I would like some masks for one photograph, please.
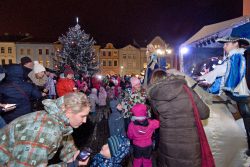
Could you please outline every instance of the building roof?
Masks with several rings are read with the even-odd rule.
[[[31,35],[27,33],[25,34],[10,35],[6,33],[7,34],[5,34],[1,36],[0,37],[0,42],[7,42],[24,43],[54,43],[55,41],[50,38],[40,38],[34,37]]]

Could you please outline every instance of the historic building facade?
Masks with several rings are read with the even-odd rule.
[[[20,59],[25,56],[26,56],[30,57],[33,61],[37,61],[45,67],[48,68],[53,69],[54,67],[53,62],[53,58],[55,54],[55,52],[54,47],[52,43],[27,43],[17,42],[16,45],[16,57],[17,63],[20,63]]]
[[[16,44],[13,42],[0,42],[0,64],[2,65],[16,63]]]
[[[107,43],[105,47],[102,49],[100,49],[99,57],[100,69],[100,73],[105,75],[106,74],[119,74],[119,66],[120,68],[119,59],[119,50],[114,47],[112,43]]]

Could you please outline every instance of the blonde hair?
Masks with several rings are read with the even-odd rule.
[[[82,111],[82,108],[86,107],[90,107],[90,105],[89,101],[87,97],[84,93],[78,92],[72,92],[74,93],[69,93],[64,96],[64,102],[65,108],[71,108],[71,109],[74,113],[78,113]]]
[[[153,84],[167,76],[167,73],[164,71],[160,69],[156,69],[158,70],[154,70],[151,77],[150,82],[150,84]]]

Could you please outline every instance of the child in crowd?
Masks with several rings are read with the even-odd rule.
[[[96,155],[94,157],[91,163],[90,167],[122,167],[120,164],[124,157],[129,153],[130,143],[129,139],[126,138],[126,137],[119,135],[117,136],[112,136],[109,138],[108,139],[108,144],[103,145],[103,146],[100,152]]]
[[[89,96],[89,100],[91,104],[91,114],[96,114],[96,105],[100,103],[99,102],[97,95],[97,89],[96,88],[92,88],[91,90],[91,94]]]
[[[88,95],[91,106],[91,109],[89,118],[91,122],[94,122],[92,123],[98,122],[97,114],[96,113],[96,105],[100,103],[99,102],[97,94],[97,89],[95,88],[93,88],[92,87],[91,92],[89,96]]]
[[[107,98],[107,93],[104,87],[101,86],[99,92],[98,98],[99,102],[99,109],[97,115],[98,113],[98,118],[100,122],[105,115],[106,120],[107,119],[107,115],[106,110],[107,112],[106,108]]]
[[[141,167],[142,164],[143,166],[144,167],[152,167],[151,152],[152,154],[152,136],[155,129],[159,128],[159,122],[160,121],[156,120],[147,119],[147,109],[146,105],[140,103],[135,105],[132,108],[132,113],[133,115],[131,120],[132,120],[129,125],[127,134],[129,138],[133,141],[134,159],[133,163],[133,167]]]
[[[122,110],[122,106],[119,102],[118,100],[113,100],[111,101],[110,102],[110,106],[112,113],[110,115],[108,122],[109,126],[110,136],[115,135],[120,135],[118,134],[124,135],[126,134],[125,131],[124,119],[122,113],[121,114]]]
[[[54,99],[56,98],[56,94],[55,83],[56,80],[53,79],[56,77],[56,74],[51,73],[53,72],[46,71],[46,76],[47,74],[48,79],[46,83],[46,87],[45,85],[46,90],[48,90],[48,94],[47,98],[50,99]]]
[[[74,78],[74,72],[71,68],[71,67],[66,65],[65,67],[64,74],[64,78],[62,78],[60,77],[56,85],[56,87],[57,93],[59,97],[63,96],[69,93],[75,92],[77,89],[75,85]]]

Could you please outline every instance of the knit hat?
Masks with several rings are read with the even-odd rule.
[[[140,80],[136,77],[132,77],[130,80],[132,88],[133,87],[136,85],[140,84]]]
[[[34,61],[34,65],[33,70],[35,74],[41,72],[45,72],[46,70],[44,66],[40,64],[39,63],[38,61]]]
[[[65,68],[64,72],[64,76],[67,77],[68,74],[73,74],[74,76],[74,71],[72,70],[70,66],[66,65]]]
[[[133,117],[131,118],[132,122],[134,120],[145,120],[147,117],[147,109],[146,105],[142,104],[137,104],[133,106],[131,110],[133,114]]]
[[[33,61],[31,59],[31,58],[26,56],[21,58],[21,63],[23,66],[28,63]]]
[[[129,153],[130,146],[130,142],[129,139],[124,136],[120,135],[115,135],[108,138],[108,145],[110,150],[111,156],[111,157],[115,157],[118,162],[120,161],[121,162],[124,157]]]

